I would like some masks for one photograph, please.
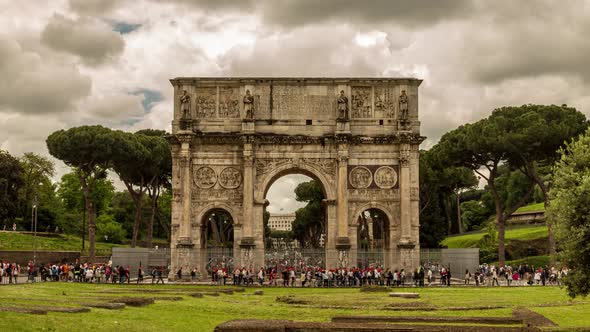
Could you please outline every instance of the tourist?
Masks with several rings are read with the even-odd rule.
[[[492,286],[494,286],[494,282],[497,286],[500,286],[498,280],[498,276],[497,272],[495,268],[493,268],[491,273],[492,273],[491,287]]]
[[[258,278],[259,285],[262,286],[264,282],[264,271],[262,267],[261,267],[259,271],[257,276]]]
[[[164,283],[163,276],[164,272],[164,268],[162,267],[160,267],[157,271],[157,280],[156,284],[157,284],[161,281],[163,285]]]
[[[140,265],[138,269],[138,274],[136,283],[139,284],[141,282],[143,282],[144,276],[144,272],[141,265]]]
[[[464,283],[465,285],[469,285],[471,277],[471,274],[468,269],[466,269],[464,277]]]

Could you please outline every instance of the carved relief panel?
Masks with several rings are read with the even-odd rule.
[[[372,98],[371,94],[372,88],[370,87],[352,87],[351,92],[351,118],[372,118]]]
[[[194,165],[193,170],[194,188],[192,198],[194,207],[198,206],[202,202],[206,203],[212,201],[225,202],[232,201],[241,202],[243,195],[242,186],[243,178],[240,166],[236,166],[214,165],[208,166]]]
[[[375,118],[395,118],[396,100],[397,100],[395,90],[394,88],[389,86],[385,87],[381,86],[376,86],[374,92],[374,96]]]
[[[350,185],[354,188],[360,188],[360,189],[369,187],[372,183],[372,175],[371,171],[367,168],[363,166],[356,166],[350,171],[349,175],[349,179]]]
[[[239,88],[235,87],[219,87],[219,118],[240,118],[239,101]]]
[[[396,170],[398,166],[391,166],[369,165],[360,166],[348,165],[348,189],[356,189],[373,188],[390,189],[398,187],[398,173]]]
[[[213,87],[207,87],[205,88],[198,88],[196,94],[196,108],[197,118],[216,118],[216,106],[217,88]]]
[[[254,94],[254,119],[270,119],[270,96],[271,90],[270,85],[260,85],[255,88]]]

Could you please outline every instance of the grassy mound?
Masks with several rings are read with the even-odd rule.
[[[52,236],[44,236],[46,233],[40,233],[37,237],[37,249],[40,250],[63,251],[80,251],[82,244],[81,238],[63,234],[56,234],[48,233]],[[0,250],[33,250],[33,246],[34,238],[32,234],[7,231],[0,231]],[[96,242],[96,250],[103,250],[110,249],[113,247],[121,247],[125,245],[118,245],[110,243]]]
[[[548,237],[547,225],[529,225],[531,226],[517,227],[506,229],[506,241],[514,240],[527,241]],[[442,245],[451,248],[478,248],[478,243],[486,233],[484,230],[472,233],[448,237],[441,242]]]

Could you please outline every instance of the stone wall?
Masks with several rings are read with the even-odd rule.
[[[37,262],[46,264],[49,263],[73,263],[80,259],[80,252],[76,251],[37,251]],[[33,260],[33,251],[22,251],[0,250],[0,260],[5,262],[6,261],[15,262],[21,265],[25,265]]]

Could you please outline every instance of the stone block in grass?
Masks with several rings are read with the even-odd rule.
[[[359,288],[361,292],[387,292],[391,291],[391,289],[387,287],[381,286],[363,286]]]
[[[415,293],[397,292],[393,292],[389,293],[390,298],[391,297],[408,298],[412,299],[419,298],[419,293]]]
[[[121,297],[123,298],[118,298],[112,301],[114,303],[123,303],[129,306],[138,307],[146,306],[147,305],[155,303],[153,298],[133,297]]]

